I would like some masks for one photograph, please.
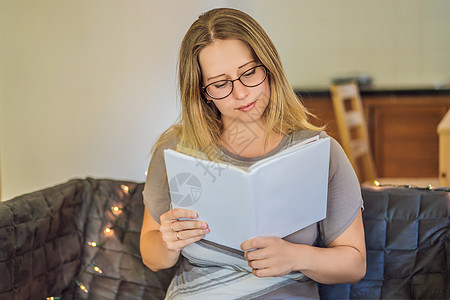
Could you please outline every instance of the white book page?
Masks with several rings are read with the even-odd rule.
[[[213,162],[196,158],[171,150],[164,150],[165,160],[173,208],[185,208],[198,212],[198,219],[207,222],[210,230],[204,239],[240,250],[240,244],[250,237],[254,228],[254,211],[251,207],[251,202],[249,193],[248,172],[238,168],[222,163]]]
[[[257,236],[272,236],[283,237],[321,220],[326,217],[330,139],[326,138],[310,144],[296,151],[292,151],[258,168],[252,172],[253,193],[255,197],[256,216],[257,216],[256,232]]]

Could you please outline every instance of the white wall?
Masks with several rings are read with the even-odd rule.
[[[177,54],[181,40],[188,27],[200,13],[222,3],[218,1],[111,1],[36,1],[0,1],[1,54],[0,59],[0,137],[2,199],[8,199],[14,196],[63,182],[74,177],[103,177],[142,181],[150,158],[149,151],[157,136],[175,121],[177,115],[176,68]]]
[[[181,40],[188,27],[200,13],[213,7],[230,6],[242,9],[253,15],[265,28],[277,46],[292,84],[296,87],[327,86],[330,77],[338,73],[361,71],[374,76],[376,83],[400,85],[427,85],[450,78],[450,38],[450,1],[424,0],[393,1],[387,0],[360,1],[356,0],[328,1],[267,0],[227,1],[196,0],[184,1],[124,1],[2,0],[0,4],[0,158],[2,199],[8,199],[14,196],[64,182],[71,178],[90,176],[142,181],[150,158],[149,151],[157,136],[173,122],[177,116],[176,57]]]
[[[329,0],[323,1],[293,0],[267,1],[249,0],[252,4],[252,13],[268,32],[277,46],[284,64],[289,79],[294,87],[327,86],[333,76],[354,73],[365,73],[373,77],[375,83],[379,86],[400,86],[404,87],[440,85],[444,83],[450,84],[450,0],[372,0],[368,1],[352,0]]]

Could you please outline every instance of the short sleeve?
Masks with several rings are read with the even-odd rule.
[[[164,149],[176,149],[176,138],[174,138],[157,148],[154,152],[150,162],[143,192],[143,200],[146,207],[153,219],[159,223],[160,223],[160,215],[164,213],[170,209],[170,195],[165,164],[164,157]]]
[[[363,207],[363,201],[359,181],[343,149],[337,141],[331,138],[330,153],[329,180],[328,191],[327,214],[326,218],[319,222],[319,228],[322,241],[325,246],[329,244],[334,240],[348,228]],[[327,136],[323,132],[321,136]]]

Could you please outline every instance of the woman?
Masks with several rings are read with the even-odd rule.
[[[180,122],[167,130],[155,145],[143,194],[146,207],[141,235],[141,251],[144,262],[152,271],[172,267],[181,258],[180,267],[168,290],[166,298],[202,299],[206,297],[213,299],[256,298],[260,299],[319,298],[316,282],[329,283],[358,282],[365,274],[365,246],[361,213],[362,201],[358,180],[341,147],[333,139],[331,143],[327,213],[326,219],[298,231],[282,239],[274,237],[259,237],[242,242],[241,252],[202,240],[209,231],[208,224],[198,219],[196,212],[185,209],[170,209],[170,199],[162,150],[170,148],[187,153],[246,167],[263,158],[270,156],[314,135],[327,136],[307,121],[309,114],[296,97],[285,76],[277,51],[268,36],[256,21],[243,12],[232,9],[215,9],[201,15],[188,30],[182,42],[179,59],[179,81],[182,106]],[[325,247],[318,247],[319,240]]]

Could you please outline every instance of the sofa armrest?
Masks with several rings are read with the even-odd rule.
[[[83,182],[79,180],[74,180],[64,184],[36,192],[20,196],[10,200],[0,203],[0,299],[27,299],[30,294],[36,299],[42,299],[49,294],[60,294],[73,279],[79,269],[82,250],[84,221],[79,214],[82,202],[82,190]]]

